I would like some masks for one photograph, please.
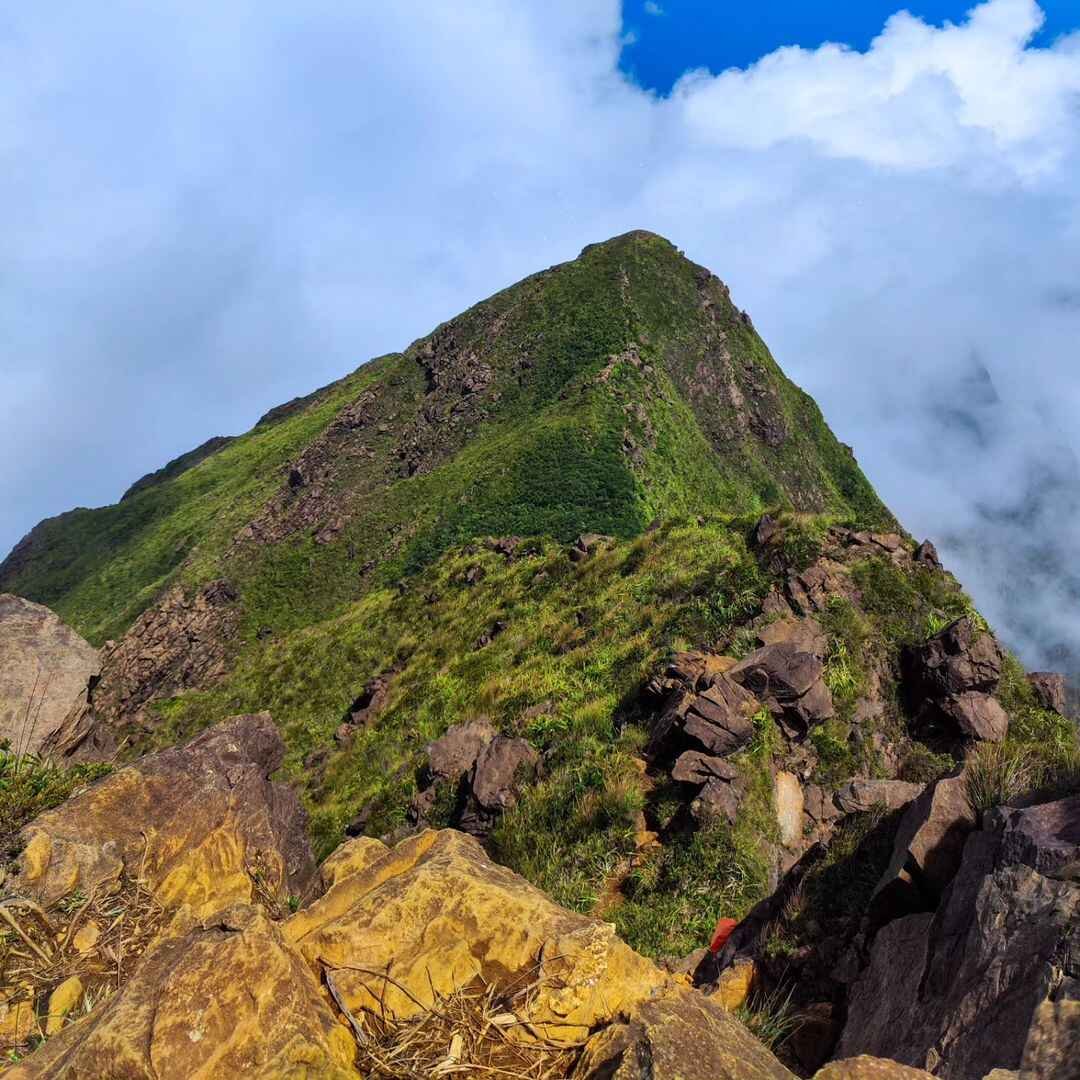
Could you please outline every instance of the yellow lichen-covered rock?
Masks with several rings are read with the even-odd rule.
[[[14,988],[0,992],[0,1047],[16,1046],[25,1042],[34,1030],[35,1018],[32,998],[26,990]]]
[[[324,885],[328,888],[354,873],[360,872],[385,855],[387,850],[386,845],[374,838],[362,836],[346,841],[327,857],[320,868]]]
[[[312,972],[259,907],[239,906],[198,924],[187,907],[173,921],[176,933],[163,939],[146,955],[128,983],[87,1016],[68,1026],[5,1076],[5,1080],[97,1080],[106,1076],[161,1080],[232,1080],[236,1077],[356,1080],[355,1043],[349,1030],[336,1020]],[[186,920],[187,933],[178,932]]]
[[[141,879],[166,909],[188,904],[204,913],[253,898],[253,878],[272,894],[304,895],[316,877],[305,830],[305,817],[292,790],[267,778],[280,765],[285,747],[268,714],[234,717],[201,734],[185,746],[152,754],[106,778],[60,806],[37,817],[22,833],[25,844],[15,888],[47,906],[78,889],[87,895],[113,886],[124,873]]]
[[[78,929],[72,937],[72,944],[77,953],[85,953],[94,948],[101,936],[101,928],[96,922],[90,921]]]
[[[322,897],[287,921],[285,932],[316,970],[325,964],[350,1012],[384,1011],[401,1019],[434,1004],[434,994],[447,994],[480,976],[501,984],[536,984],[520,1004],[514,1035],[562,1043],[580,1042],[594,1028],[674,981],[618,939],[611,926],[562,909],[516,874],[491,862],[475,839],[451,829],[412,836],[336,882]],[[393,984],[379,978],[383,971],[392,973]]]
[[[931,1080],[931,1074],[920,1069],[900,1064],[894,1061],[864,1055],[857,1057],[830,1063],[815,1074],[814,1080]]]
[[[49,998],[45,1031],[46,1036],[53,1036],[62,1029],[65,1019],[82,998],[84,991],[83,983],[78,976],[71,976],[58,985],[52,992]]]
[[[573,1073],[574,1080],[795,1080],[791,1073],[737,1020],[715,1002],[694,991],[674,987],[659,996],[638,1004],[616,1023],[611,1024],[590,1039]]]
[[[753,988],[757,970],[752,960],[741,960],[722,971],[718,979],[716,988],[709,996],[728,1011],[733,1011],[745,1004]]]

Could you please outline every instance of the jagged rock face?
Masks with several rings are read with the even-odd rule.
[[[256,880],[263,893],[281,898],[305,895],[316,885],[316,873],[306,832],[306,817],[292,788],[268,779],[281,764],[285,746],[268,714],[235,717],[198,736],[187,745],[152,754],[108,776],[55,809],[42,814],[22,831],[23,853],[8,886],[46,906],[78,891],[85,895],[112,888],[124,877],[137,877],[167,911],[184,904],[206,914],[228,904],[249,902],[256,896]]]
[[[892,859],[876,889],[872,905],[872,919],[878,925],[901,914],[933,910],[955,875],[960,864],[968,837],[977,824],[977,816],[968,799],[965,776],[962,772],[939,780],[930,785],[909,804],[897,830]]]
[[[61,724],[72,706],[85,699],[90,680],[97,676],[100,666],[98,652],[47,608],[10,594],[0,594],[0,739],[6,740],[15,751],[37,753],[43,744]]]
[[[610,1025],[590,1040],[573,1074],[574,1080],[781,1080],[792,1075],[763,1047],[736,1036],[736,1027],[728,1014],[703,997],[684,993],[645,1002],[624,1021]]]
[[[937,911],[902,917],[881,928],[874,940],[869,966],[852,988],[839,1054],[872,1053],[924,1068],[949,1080],[980,1078],[995,1068],[1024,1070],[1025,1057],[1052,1062],[1048,1073],[1022,1071],[1022,1075],[1066,1076],[1077,1060],[1075,1049],[1061,1057],[1046,1048],[1060,1047],[1075,1025],[1080,992],[1080,797],[1058,802],[990,813],[982,831],[972,833],[965,846],[962,862]]]
[[[236,592],[228,582],[215,580],[190,597],[179,585],[168,592],[157,605],[143,614],[119,643],[108,643],[101,653],[101,672],[85,701],[77,704],[48,738],[47,747],[52,753],[75,759],[102,760],[111,756],[120,740],[136,735],[145,722],[143,707],[154,698],[196,686],[206,686],[227,672],[234,648],[232,640],[239,615]]]
[[[992,635],[975,627],[970,619],[962,618],[949,625],[923,645],[907,648],[901,658],[909,698],[923,719],[945,718],[962,738],[995,742],[1004,739],[1008,728],[1008,717],[1001,705],[991,696],[998,686],[1002,674],[1003,650]]]

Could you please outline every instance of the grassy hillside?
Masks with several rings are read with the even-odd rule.
[[[721,283],[652,234],[634,233],[586,249],[579,259],[536,275],[472,308],[404,352],[369,363],[275,423],[261,426],[192,466],[101,510],[76,510],[42,523],[0,567],[0,587],[49,605],[94,643],[119,636],[167,585],[226,577],[240,590],[246,637],[263,627],[292,629],[333,616],[373,588],[422,569],[452,545],[478,535],[516,532],[565,540],[586,529],[631,538],[658,516],[715,509],[742,514],[772,504],[835,512],[872,525],[889,517],[849,454],[828,431],[815,404],[786,379]],[[289,489],[289,469],[307,455],[319,463],[318,499],[300,528],[288,522],[289,502],[311,496]],[[371,422],[360,429],[339,431],[332,426],[365,390],[378,395]],[[253,542],[235,542],[245,525],[271,520],[276,526]]]
[[[540,774],[487,838],[491,852],[573,908],[603,911],[637,947],[654,954],[685,952],[701,944],[718,915],[741,917],[767,892],[776,864],[772,771],[797,766],[821,787],[834,788],[855,775],[931,779],[954,762],[911,739],[895,679],[900,649],[974,609],[949,575],[914,563],[907,538],[892,539],[904,557],[858,556],[840,568],[843,588],[817,617],[828,638],[826,679],[837,712],[794,746],[765,711],[754,718],[754,739],[733,758],[745,785],[735,823],[688,825],[686,792],[642,758],[652,715],[641,701],[641,686],[675,651],[705,647],[739,657],[755,646],[764,598],[817,559],[827,542],[843,549],[830,527],[899,528],[810,398],[787,380],[723,284],[654,234],[634,233],[586,249],[577,260],[532,276],[437,328],[425,338],[269,415],[246,435],[173,463],[116,506],[71,512],[41,524],[0,567],[0,587],[46,603],[94,642],[119,637],[174,584],[193,590],[221,577],[229,581],[225,676],[207,686],[175,676],[191,639],[174,626],[181,661],[140,697],[135,682],[156,657],[133,632],[124,670],[105,669],[95,694],[104,721],[134,740],[127,754],[177,741],[232,713],[270,709],[287,740],[286,772],[302,790],[320,856],[330,851],[360,812],[371,836],[402,827],[428,743],[456,723],[486,717],[506,735],[523,736],[542,756]],[[1016,753],[1071,753],[1076,733],[1039,708],[1015,663],[999,696],[1012,715]],[[377,675],[388,677],[387,699],[372,724],[336,737],[351,704]],[[783,521],[782,546],[769,554],[753,546],[753,526],[767,509]],[[605,535],[592,557],[574,562],[566,545],[586,531]],[[856,707],[870,695],[883,706],[868,723]],[[491,539],[521,537],[511,556]],[[640,832],[656,832],[663,841],[641,850]]]

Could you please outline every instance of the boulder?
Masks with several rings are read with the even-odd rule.
[[[583,1041],[594,1029],[670,984],[672,979],[620,941],[611,926],[562,909],[513,872],[490,861],[477,841],[461,832],[423,832],[400,842],[372,861],[366,852],[362,868],[336,881],[323,896],[287,920],[285,932],[315,970],[329,970],[344,1006],[357,1017],[367,1010],[404,1019],[434,1005],[436,994],[447,994],[481,976],[500,985],[534,986],[520,1003],[518,1035],[565,1045]],[[389,985],[379,976],[392,968],[395,981]]]
[[[915,562],[932,570],[939,571],[943,569],[936,547],[930,540],[924,540],[916,549],[913,557]]]
[[[711,779],[703,785],[697,795],[690,804],[691,815],[700,826],[719,820],[725,820],[733,825],[736,820],[743,792],[743,788],[740,782],[728,782],[721,779]]]
[[[903,914],[933,909],[960,866],[967,837],[977,825],[977,817],[968,800],[965,777],[962,772],[941,779],[927,786],[908,806],[897,829],[892,858],[875,890],[871,906],[872,920],[877,925]]]
[[[1080,869],[1068,859],[1068,849],[1076,844],[1080,798],[984,816],[983,829],[969,835],[960,866],[937,911],[905,916],[883,927],[874,938],[869,963],[849,992],[847,1021],[838,1050],[839,1055],[870,1053],[922,1067],[947,1080],[983,1077],[994,1069],[1021,1070],[1021,1076],[1066,1076],[1076,1062],[1076,1011],[1080,1003]],[[1026,1071],[1029,1057],[1049,1071]]]
[[[785,592],[792,609],[798,614],[805,616],[827,610],[831,601],[838,597],[848,596],[852,590],[851,581],[842,564],[828,558],[820,558],[803,572],[789,575],[785,582]]]
[[[1027,677],[1041,708],[1058,713],[1064,716],[1067,712],[1067,686],[1065,676],[1061,674],[1049,672],[1030,672]]]
[[[748,743],[753,736],[754,730],[751,718],[759,705],[754,697],[726,675],[720,675],[703,693],[682,700],[681,731],[689,741],[713,755],[725,755],[733,753]]]
[[[473,767],[481,751],[499,732],[488,720],[481,719],[451,727],[445,734],[431,743],[427,749],[428,769],[432,777],[455,780]]]
[[[685,993],[677,995],[667,994],[639,1005],[625,1018],[591,1037],[573,1074],[574,1080],[794,1080],[791,1074],[723,1008],[700,995]]]
[[[844,813],[868,812],[876,806],[883,806],[889,811],[894,811],[908,804],[923,792],[925,785],[896,780],[873,780],[855,779],[844,785],[834,793],[833,800],[837,808]]]
[[[832,697],[823,679],[823,663],[813,653],[800,650],[793,642],[762,646],[730,670],[728,677],[754,694],[775,715],[786,722],[796,731],[805,732],[809,727],[834,715]]]
[[[481,751],[471,772],[468,776],[463,798],[455,818],[456,826],[475,836],[486,836],[500,815],[516,803],[522,788],[535,774],[541,758],[525,739],[496,736]]]
[[[1001,677],[1003,657],[1002,649],[990,633],[978,629],[970,618],[964,617],[953,622],[922,645],[908,647],[903,651],[901,660],[909,692],[923,698],[937,701],[972,691],[991,693],[995,690]]]
[[[909,1067],[890,1060],[861,1055],[857,1057],[830,1063],[814,1075],[814,1080],[930,1080],[932,1074],[920,1069]]]
[[[145,955],[130,980],[88,1015],[66,1026],[37,1051],[4,1074],[10,1080],[87,1079],[122,1076],[134,1080],[229,1080],[237,1076],[265,1078],[316,1076],[334,1080],[357,1080],[354,1038],[335,1016],[312,971],[261,909],[241,904],[198,923],[185,908],[176,926]]]
[[[761,628],[758,633],[758,641],[763,646],[785,644],[789,644],[799,651],[809,653],[823,661],[827,650],[828,642],[827,636],[817,620],[810,616],[802,618],[786,617],[770,623]]]
[[[80,699],[85,700],[90,680],[98,675],[100,669],[99,652],[46,607],[10,594],[0,594],[0,739],[5,741],[17,752],[36,753],[61,724],[70,710]]]
[[[708,755],[698,751],[686,751],[677,759],[671,773],[672,778],[680,782],[695,784],[707,784],[711,779],[730,783],[739,775],[736,767],[720,757]]]
[[[951,720],[962,735],[968,738],[981,741],[1001,742],[1008,732],[1009,717],[998,701],[987,693],[976,691],[969,691],[940,700],[938,707]]]
[[[306,830],[306,816],[293,789],[269,779],[284,760],[284,744],[268,713],[233,717],[202,733],[186,745],[151,754],[105,778],[32,821],[21,833],[24,849],[9,886],[46,907],[79,889],[86,895],[119,882],[122,876],[138,877],[166,910],[185,904],[204,914],[231,903],[252,901],[256,887],[281,899],[305,896],[318,880]]]

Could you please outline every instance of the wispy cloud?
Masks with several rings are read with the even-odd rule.
[[[668,100],[644,93],[618,75],[620,4],[545,3],[343,5],[317,0],[300,14],[284,0],[248,5],[120,0],[87,16],[73,1],[14,8],[0,27],[0,315],[4,336],[0,452],[10,466],[0,479],[0,546],[8,546],[43,514],[116,499],[132,479],[215,433],[244,430],[261,411],[415,338],[484,295],[595,240],[638,226],[659,230],[726,279],[788,372],[812,393],[910,529],[934,537],[992,619],[1038,663],[1052,661],[1055,642],[1080,646],[1080,584],[1072,567],[1080,541],[1077,452],[1080,237],[1080,38],[1036,50],[1027,45],[1041,15],[1032,0],[990,0],[959,25],[934,28],[905,13],[893,17],[868,51],[782,49],[742,72],[688,74]]]
[[[658,17],[663,15],[664,11],[660,4],[655,1],[657,0],[645,0],[643,11],[648,15]]]

